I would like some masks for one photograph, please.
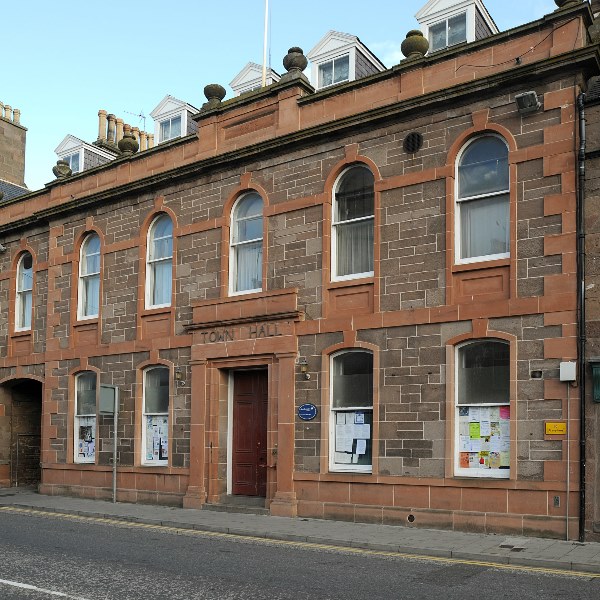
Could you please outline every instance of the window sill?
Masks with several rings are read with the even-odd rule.
[[[464,474],[458,473],[454,475],[454,479],[469,480],[486,481],[490,481],[505,480],[510,479],[510,471],[506,469],[506,473],[503,473],[495,475],[487,473],[479,475],[471,474]]]
[[[11,337],[14,338],[20,338],[30,336],[32,335],[32,330],[30,329],[25,329],[21,330],[16,330],[11,333]]]
[[[374,275],[369,275],[350,279],[334,280],[328,283],[327,289],[334,289],[370,284],[374,284]]]
[[[99,317],[92,317],[88,318],[80,318],[75,322],[73,326],[76,327],[81,327],[89,325],[97,325],[99,321]]]
[[[162,306],[158,307],[146,308],[142,311],[142,316],[149,316],[158,315],[171,314],[173,307],[170,305],[166,306]]]
[[[485,269],[503,267],[510,266],[511,260],[509,256],[508,258],[504,258],[491,260],[487,261],[485,260],[469,263],[456,264],[452,266],[452,273],[462,272]]]

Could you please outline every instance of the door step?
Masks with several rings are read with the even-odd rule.
[[[270,511],[265,506],[265,498],[261,497],[237,496],[223,496],[219,504],[204,504],[202,510],[210,510],[218,512],[264,515],[269,515]]]

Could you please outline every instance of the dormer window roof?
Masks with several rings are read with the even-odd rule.
[[[433,52],[465,42],[472,42],[495,34],[499,31],[494,21],[481,0],[430,0],[416,15],[417,20],[421,26],[424,36],[428,38],[430,44],[429,51]]]
[[[355,80],[385,70],[385,65],[355,36],[349,34],[333,31],[329,31],[307,55],[311,65],[311,82],[318,90],[337,84]]]
[[[258,89],[262,87],[262,66],[253,62],[249,62],[231,82],[230,85],[236,96]],[[271,68],[267,68],[266,73],[266,84],[267,86],[280,81],[280,75]]]
[[[117,155],[97,146],[88,143],[75,136],[68,134],[54,151],[60,160],[65,160],[69,165],[74,174],[105,164],[115,159]]]
[[[191,117],[198,112],[198,109],[189,104],[171,96],[167,95],[150,114],[155,122],[155,138],[158,144],[174,139],[188,135],[197,131],[197,126]]]

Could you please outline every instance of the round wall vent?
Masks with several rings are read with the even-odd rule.
[[[405,138],[403,143],[403,147],[406,152],[411,154],[415,153],[422,148],[423,144],[423,136],[418,132],[410,132]]]

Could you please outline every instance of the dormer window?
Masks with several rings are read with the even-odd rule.
[[[318,90],[346,82],[350,82],[385,70],[385,65],[355,36],[349,34],[333,31],[329,31],[307,55],[311,65],[311,82]]]
[[[168,94],[149,115],[154,119],[155,127],[155,138],[158,144],[189,135],[197,131],[197,126],[191,117],[199,111],[195,107],[173,97]]]
[[[429,26],[430,46],[431,51],[440,50],[467,41],[467,16],[465,12]]]
[[[435,52],[464,43],[471,43],[498,33],[498,29],[493,19],[486,8],[482,0],[430,0],[417,12],[416,16],[424,36],[429,40],[429,52]]]
[[[67,162],[72,171],[73,174],[80,172],[80,153],[76,152],[67,156],[62,159]]]
[[[345,55],[319,65],[319,80],[318,87],[323,88],[332,85],[348,81],[350,65],[349,55]]]
[[[159,143],[167,141],[176,138],[181,137],[181,116],[177,116],[160,122],[160,132]]]

